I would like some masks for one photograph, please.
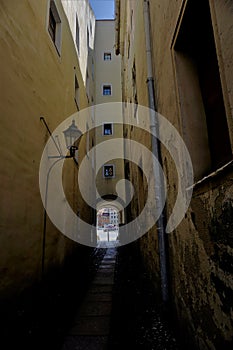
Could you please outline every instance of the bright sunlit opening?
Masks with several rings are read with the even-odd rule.
[[[118,240],[119,228],[119,214],[117,210],[113,208],[103,208],[98,211],[97,218],[97,241],[100,242],[114,242]]]

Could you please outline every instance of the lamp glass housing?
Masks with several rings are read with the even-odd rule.
[[[72,120],[72,124],[64,131],[63,131],[67,148],[68,148],[70,151],[72,147],[73,148],[77,149],[74,144],[76,140],[78,140],[82,133],[77,127],[74,120]]]

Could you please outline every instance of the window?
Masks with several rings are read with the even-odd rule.
[[[89,40],[90,42],[89,34],[89,30],[87,26],[87,48],[89,48]]]
[[[127,56],[129,60],[130,54],[130,43],[131,43],[130,39],[130,35],[128,33],[128,49]]]
[[[93,171],[95,168],[95,157],[93,152],[91,159],[92,167]],[[94,141],[92,137],[91,144],[91,150],[94,146]]]
[[[103,124],[103,135],[113,135],[113,124],[111,123],[107,123]]]
[[[86,93],[88,101],[89,103],[90,97],[90,81],[88,71],[86,73]]]
[[[95,75],[95,70],[94,61],[92,57],[91,73],[92,73],[92,80],[93,82],[95,78],[94,73]]]
[[[184,138],[191,156],[194,168],[194,175],[197,180],[220,167],[232,159],[232,154],[225,108],[219,69],[219,65],[215,43],[212,20],[208,0],[203,1],[201,11],[198,3],[194,0],[188,0],[180,25],[177,26],[179,32],[175,34],[176,39],[174,43],[174,53],[179,101]]]
[[[108,96],[112,94],[112,92],[111,85],[104,85],[103,88],[103,94],[104,96]]]
[[[111,59],[111,53],[109,52],[105,52],[104,55],[104,61],[110,61]]]
[[[136,65],[134,60],[132,71],[132,81],[133,95],[134,111],[133,110],[134,118],[137,118],[138,104],[137,90],[136,75]]]
[[[90,21],[90,33],[92,36],[92,23]]]
[[[79,101],[80,95],[79,97],[80,93],[78,81],[76,75],[75,77],[75,102],[77,106],[77,107],[79,111]]]
[[[49,21],[49,28],[48,26],[49,33],[54,43],[55,43],[56,29],[56,21],[54,17],[53,11],[52,10],[50,6]]]
[[[75,38],[77,48],[78,50],[79,53],[80,51],[80,36],[79,23],[77,15],[76,17],[76,40]]]
[[[61,53],[61,20],[59,15],[54,1],[52,0],[50,2],[49,12],[48,27],[48,31],[53,42],[59,54]]]
[[[90,145],[90,140],[89,127],[87,122],[86,125],[86,154],[89,159],[88,151],[89,153]]]
[[[104,179],[105,178],[114,178],[115,174],[113,173],[115,173],[114,170],[114,165],[104,165],[103,170]]]

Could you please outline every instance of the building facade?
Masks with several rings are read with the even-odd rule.
[[[115,20],[96,20],[96,26],[95,49],[95,121],[96,130],[95,139],[95,145],[98,147],[96,153],[96,184],[98,193],[97,198],[97,211],[100,209],[109,205],[111,207],[113,201],[115,201],[115,208],[120,214],[120,221],[124,223],[124,209],[125,193],[124,184],[121,184],[119,190],[121,194],[121,201],[118,201],[118,196],[116,187],[118,182],[124,178],[124,160],[123,123],[121,105],[121,82],[120,78],[121,74],[121,61],[120,57],[116,55],[114,48],[115,42]],[[115,156],[115,148],[114,139],[120,139],[117,156]]]
[[[104,208],[100,210],[99,209],[97,220],[98,224],[98,228],[104,228],[108,226],[109,224],[117,228],[118,228],[118,213],[115,209],[109,208]]]
[[[211,349],[230,348],[233,334],[232,303],[233,290],[232,277],[232,212],[233,208],[232,175],[233,120],[232,115],[233,100],[232,87],[233,75],[232,54],[232,42],[233,2],[226,0],[219,1],[171,0],[135,1],[115,0],[117,16],[116,25],[116,52],[122,55],[122,99],[126,106],[124,113],[124,122],[135,126],[124,125],[124,137],[131,139],[135,138],[151,149],[152,141],[148,134],[136,127],[148,122],[141,113],[135,112],[135,105],[150,106],[150,96],[148,86],[152,80],[153,85],[156,110],[168,120],[179,132],[185,142],[193,164],[194,178],[193,194],[190,206],[183,219],[176,229],[165,237],[167,258],[168,291],[182,334],[183,341],[190,347],[201,349]],[[155,226],[139,240],[139,245],[146,265],[156,286],[161,285],[161,253],[157,230]],[[175,204],[179,186],[176,165],[168,150],[162,144],[161,149],[161,162],[167,183],[167,194],[165,212],[166,219],[170,217]],[[126,163],[126,175],[138,190],[131,203],[127,216],[129,220],[138,216],[147,198],[147,186],[143,174],[134,164]],[[185,169],[186,160],[179,149],[175,149]],[[150,53],[152,66],[148,68],[148,57]],[[163,134],[164,130],[159,129],[159,135]],[[172,138],[168,144],[172,145]],[[186,175],[184,171],[183,180]]]

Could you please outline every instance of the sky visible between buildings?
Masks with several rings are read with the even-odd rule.
[[[95,15],[96,19],[113,19],[115,18],[114,1],[115,0],[89,0],[90,3]]]

